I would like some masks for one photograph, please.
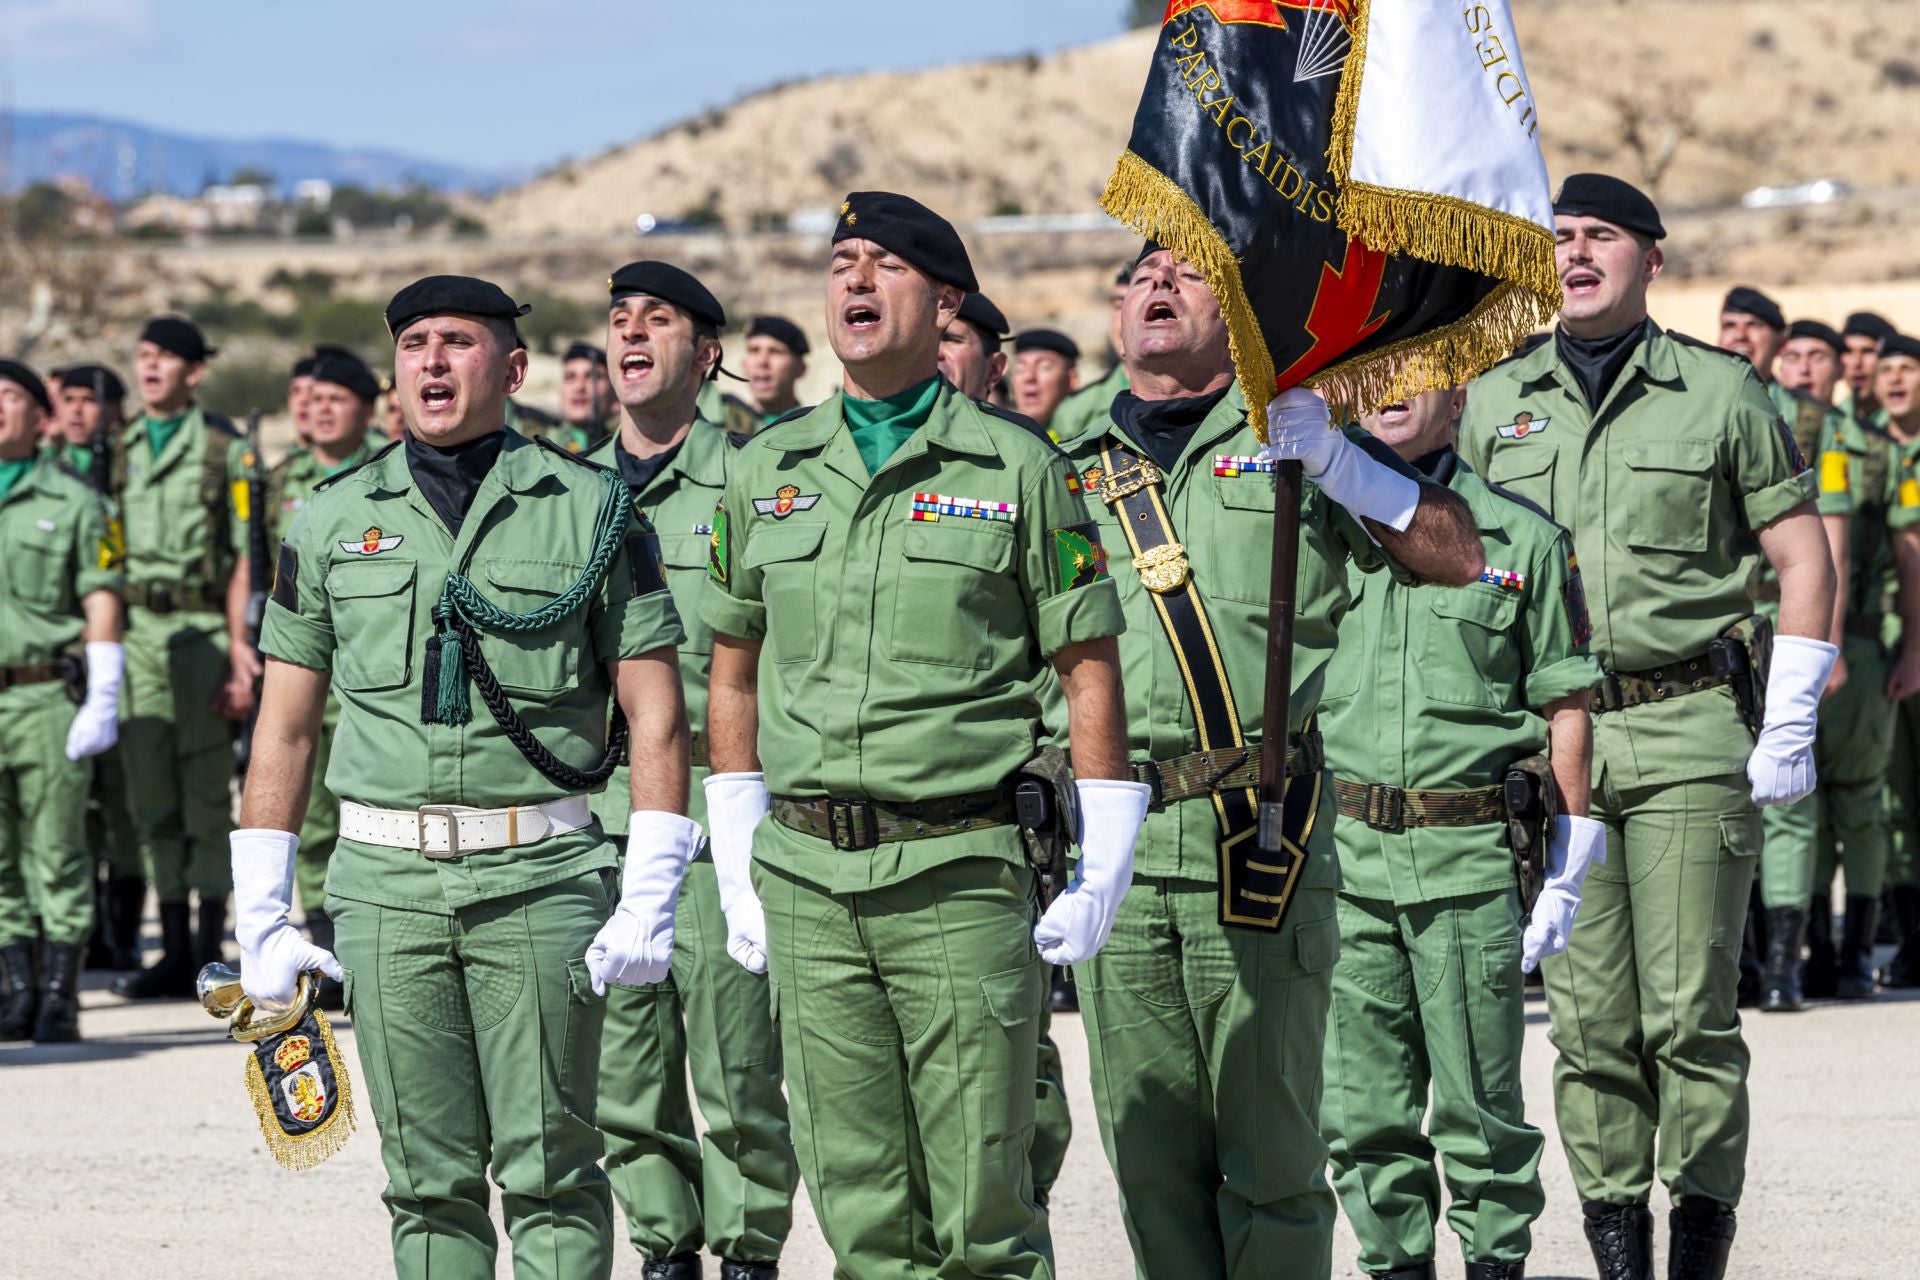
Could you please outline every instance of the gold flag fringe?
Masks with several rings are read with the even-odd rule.
[[[338,1102],[332,1115],[322,1125],[301,1135],[289,1135],[281,1127],[256,1055],[249,1051],[246,1062],[246,1083],[268,1151],[283,1168],[294,1171],[314,1168],[339,1152],[355,1129],[351,1082],[326,1014],[317,1008],[313,1013],[329,1060],[333,1067]]]
[[[1167,248],[1202,272],[1220,305],[1239,382],[1248,405],[1249,419],[1263,443],[1266,435],[1266,408],[1273,395],[1275,373],[1268,348],[1244,288],[1238,260],[1213,223],[1185,191],[1133,151],[1121,154],[1100,201],[1105,211],[1146,238]]]

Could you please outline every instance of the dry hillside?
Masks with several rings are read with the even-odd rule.
[[[1027,213],[1089,211],[1127,134],[1154,33],[1144,30],[1053,56],[816,80],[764,92],[495,197],[483,216],[497,236],[591,235],[624,230],[641,211],[669,218],[709,208],[735,229],[748,229],[760,216],[833,205],[847,189],[882,186],[914,192],[954,217],[969,218],[1016,207]],[[1920,114],[1920,2],[1896,0],[1513,0],[1530,74],[1545,123],[1541,133],[1554,174],[1599,167],[1647,180],[1674,207],[1723,205],[1753,187],[1835,176],[1869,190],[1920,181],[1912,130]]]

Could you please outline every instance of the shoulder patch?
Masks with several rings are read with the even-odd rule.
[[[318,482],[313,489],[317,493],[338,483],[384,457],[402,444],[402,440],[394,440],[368,458]]]
[[[1563,603],[1576,645],[1584,647],[1591,642],[1593,631],[1576,555],[1570,552],[1567,557],[1567,575],[1562,588]]]

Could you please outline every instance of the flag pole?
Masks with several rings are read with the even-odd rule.
[[[1303,475],[1299,461],[1282,461],[1276,469],[1274,522],[1258,796],[1259,806],[1258,849],[1280,860],[1285,855],[1281,816],[1286,774],[1295,597],[1296,592]]]

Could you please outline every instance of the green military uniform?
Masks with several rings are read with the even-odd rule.
[[[798,1170],[791,1143],[766,975],[751,974],[727,953],[728,933],[711,855],[704,849],[686,871],[677,910],[672,977],[649,988],[611,987],[601,1057],[599,1123],[607,1144],[605,1166],[635,1249],[656,1260],[709,1247],[717,1256],[749,1262],[776,1262],[789,1233]],[[635,509],[649,518],[659,538],[668,582],[687,634],[678,655],[694,747],[689,816],[705,825],[706,711],[713,635],[699,615],[715,509],[724,492],[734,450],[722,433],[697,417],[671,461],[634,497]],[[593,809],[616,846],[623,849],[631,811],[627,770],[623,765],[594,800]],[[706,1130],[704,1141],[696,1129],[687,1094],[688,1063]],[[592,462],[618,467],[617,436],[592,452]]]
[[[900,398],[901,416],[885,418],[886,402],[846,403],[841,395],[752,439],[739,453],[715,522],[705,614],[716,633],[762,642],[758,743],[774,811],[754,835],[754,881],[765,910],[769,959],[802,1171],[841,1274],[1053,1276],[1049,1230],[1033,1195],[1031,1167],[1039,1015],[1047,978],[1031,937],[1038,908],[1036,880],[1001,788],[1034,753],[1045,656],[1122,629],[1113,588],[1103,572],[1076,569],[1061,549],[1086,529],[1088,515],[1063,459],[1030,424],[964,398],[941,379]]]
[[[1115,397],[1130,386],[1124,364],[1117,362],[1113,368],[1098,381],[1071,393],[1058,406],[1049,425],[1049,432],[1055,440],[1066,446],[1095,426],[1104,426]]]
[[[1886,876],[1900,938],[1900,949],[1881,977],[1889,987],[1909,988],[1920,984],[1920,694],[1914,694],[1897,705],[1885,790],[1892,836]],[[1920,500],[1920,440],[1903,443],[1894,441],[1903,474],[1896,504],[1900,509]],[[1883,636],[1891,649],[1904,641],[1897,615],[1889,614]],[[1873,418],[1873,425],[1888,428],[1888,417],[1883,409]]]
[[[84,943],[93,924],[96,877],[86,835],[87,802],[93,761],[69,761],[65,747],[76,709],[69,692],[69,663],[84,628],[80,599],[95,591],[121,590],[118,542],[110,536],[105,507],[93,489],[59,469],[26,461],[0,465],[0,722],[7,726],[0,736],[0,949],[33,942],[39,931],[49,943]]]
[[[1522,909],[1498,791],[1509,766],[1548,749],[1546,706],[1597,684],[1601,671],[1585,649],[1589,627],[1570,535],[1534,511],[1491,488],[1448,450],[1431,471],[1471,507],[1489,562],[1480,582],[1462,590],[1417,592],[1349,570],[1351,606],[1327,672],[1321,723],[1343,806],[1336,834],[1344,883],[1340,898],[1341,940],[1325,1054],[1326,1098],[1321,1110],[1337,1190],[1360,1242],[1360,1266],[1370,1274],[1435,1260],[1440,1155],[1452,1201],[1446,1213],[1469,1262],[1522,1261],[1544,1201],[1537,1170],[1545,1137],[1525,1119],[1519,1074],[1526,1020],[1520,970]]]
[[[1721,684],[1616,710],[1606,683],[1595,710],[1592,817],[1609,825],[1608,857],[1587,878],[1570,950],[1545,962],[1558,1120],[1574,1182],[1583,1201],[1644,1206],[1657,1173],[1673,1196],[1735,1205],[1743,1187],[1748,1121],[1746,1052],[1736,1007],[1737,959],[1762,827],[1745,770],[1754,743],[1730,687]],[[1643,337],[1595,410],[1551,342],[1493,369],[1474,384],[1460,431],[1462,455],[1487,479],[1536,504],[1572,533],[1592,614],[1594,655],[1609,673],[1668,672],[1747,617],[1752,532],[1814,498],[1814,479],[1747,362],[1645,323]]]
[[[1223,925],[1218,791],[1153,804],[1135,845],[1134,878],[1106,947],[1075,972],[1092,1064],[1096,1112],[1140,1276],[1204,1279],[1270,1275],[1278,1258],[1298,1274],[1327,1274],[1335,1212],[1319,1125],[1323,1044],[1331,978],[1340,943],[1334,905],[1341,874],[1334,848],[1331,789],[1309,771],[1291,785],[1322,787],[1290,913],[1279,931]],[[1241,761],[1225,792],[1246,787],[1261,737],[1274,504],[1273,470],[1252,458],[1260,448],[1237,385],[1200,422],[1158,491],[1171,539],[1206,551],[1191,575],[1247,746],[1204,773]],[[1102,541],[1112,556],[1127,628],[1120,642],[1131,758],[1139,781],[1166,776],[1203,746],[1182,666],[1207,660],[1199,652],[1177,656],[1140,570],[1126,565],[1128,538],[1103,449],[1140,447],[1109,416],[1063,446],[1079,472]],[[1345,563],[1376,571],[1390,563],[1353,518],[1310,485],[1303,513],[1288,729],[1297,736],[1311,728],[1348,595]]]
[[[157,899],[162,906],[186,902],[191,889],[212,905],[232,889],[226,834],[230,831],[233,725],[213,708],[229,674],[226,596],[235,553],[230,522],[230,486],[244,478],[233,468],[236,439],[231,427],[194,406],[180,419],[163,422],[144,416],[122,432],[116,469],[125,539],[128,611],[121,744],[130,811]]]
[[[595,1116],[603,998],[593,993],[584,953],[615,905],[615,852],[597,823],[513,846],[442,857],[355,839],[347,817],[328,872],[327,898],[359,1050],[362,1083],[381,1134],[396,1267],[401,1276],[493,1277],[497,1244],[487,1211],[487,1171],[500,1186],[518,1277],[605,1277],[610,1270],[614,1229]],[[608,732],[609,663],[678,643],[684,636],[659,573],[650,531],[618,503],[619,526],[596,527],[613,475],[508,433],[455,538],[415,483],[400,445],[317,487],[283,541],[261,649],[278,660],[329,673],[341,710],[326,786],[345,801],[396,811],[435,805],[524,808],[570,795],[534,768],[475,698],[466,724],[422,724],[425,686],[445,674],[432,616],[449,573],[459,570],[499,609],[530,612],[576,589],[603,535],[626,537],[597,588],[559,622],[529,634],[479,629],[479,648],[511,704],[543,744],[572,766],[602,755]]]
[[[702,384],[697,403],[698,414],[706,423],[719,426],[726,433],[743,440],[784,415],[763,413],[739,397],[724,393],[716,380],[708,380]]]

